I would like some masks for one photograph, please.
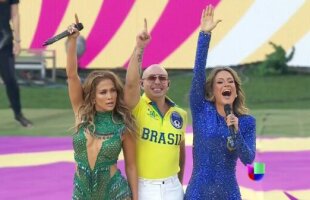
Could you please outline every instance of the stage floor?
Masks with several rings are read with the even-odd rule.
[[[29,137],[19,136],[7,137],[0,137],[1,144],[0,147],[0,195],[1,199],[45,200],[52,199],[66,200],[71,198],[73,186],[73,176],[75,168],[73,154],[71,137]],[[256,182],[248,178],[247,169],[239,160],[237,167],[237,178],[240,186],[243,199],[264,200],[310,199],[310,138],[257,138],[257,150],[255,162],[263,162],[266,166],[266,171],[262,180]],[[192,134],[190,126],[186,135],[186,165],[184,181],[184,189],[186,189],[192,170]],[[122,154],[117,165],[124,175],[124,162]]]

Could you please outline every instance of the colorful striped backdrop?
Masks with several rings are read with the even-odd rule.
[[[147,18],[152,40],[145,52],[144,61],[144,67],[154,63],[160,63],[167,68],[192,68],[193,64],[201,14],[202,9],[208,4],[213,4],[216,8],[215,17],[223,20],[213,33],[208,66],[225,65],[233,65],[258,61],[264,59],[265,55],[274,49],[267,43],[270,41],[283,46],[289,53],[294,45],[297,51],[290,64],[296,66],[310,66],[310,56],[306,53],[310,51],[310,22],[309,18],[310,8],[310,1],[306,0],[195,0],[91,0],[37,0],[25,1],[21,0],[20,6],[22,35],[22,47],[27,48],[42,48],[42,43],[48,38],[65,30],[67,26],[74,22],[74,13],[77,13],[85,28],[80,34],[86,38],[87,49],[80,61],[83,68],[113,68],[126,66],[135,44],[135,35],[143,29],[143,19]],[[57,67],[63,68],[65,64],[65,39],[46,48],[55,49],[57,58]]]

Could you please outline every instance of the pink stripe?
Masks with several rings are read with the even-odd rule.
[[[128,0],[120,2],[113,0],[105,0],[101,8],[93,28],[91,32],[86,41],[87,50],[80,60],[80,64],[82,68],[86,68],[89,63],[94,59],[107,44],[121,25],[132,7],[134,3],[134,0]],[[112,56],[117,56],[116,54]]]
[[[146,47],[145,54],[143,60],[143,67],[148,66],[155,63],[160,63],[166,58],[178,47],[190,36],[200,24],[200,20],[202,9],[206,7],[206,5],[211,4],[215,7],[221,0],[195,0],[197,1],[189,0],[170,0],[165,9],[161,17],[154,28],[151,32],[152,40],[147,48]],[[129,61],[125,65],[126,67]]]
[[[63,0],[59,1],[51,0],[43,0],[39,20],[35,34],[31,44],[30,48],[45,48],[43,47],[42,46],[43,42],[54,35],[64,15],[68,5],[69,1],[70,0]]]

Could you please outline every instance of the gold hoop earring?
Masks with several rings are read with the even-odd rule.
[[[210,101],[213,102],[215,101],[215,98],[213,94],[212,94],[210,98]]]

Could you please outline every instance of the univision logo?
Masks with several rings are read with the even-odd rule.
[[[265,164],[260,162],[254,162],[254,168],[253,165],[248,164],[247,166],[248,170],[248,175],[251,180],[258,181],[262,179],[265,173]]]

